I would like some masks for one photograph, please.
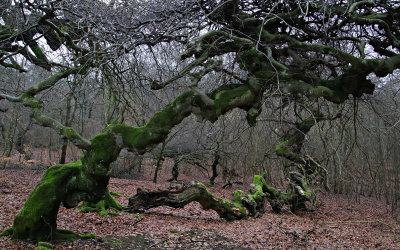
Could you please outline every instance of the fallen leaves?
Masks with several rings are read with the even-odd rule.
[[[215,212],[202,210],[199,204],[193,202],[182,209],[174,209],[166,207],[157,207],[139,215],[122,213],[118,216],[112,216],[102,217],[95,213],[82,213],[78,210],[61,208],[58,217],[58,227],[69,229],[82,234],[95,233],[99,238],[54,244],[55,249],[126,249],[149,248],[219,249],[244,248],[262,249],[275,248],[369,248],[400,249],[400,243],[396,242],[394,236],[400,237],[400,224],[390,215],[390,210],[384,203],[371,198],[361,198],[360,203],[348,203],[346,196],[330,195],[321,197],[324,205],[315,212],[310,213],[304,212],[293,214],[288,211],[284,211],[280,214],[275,214],[268,210],[261,218],[227,222],[219,218]],[[0,171],[0,190],[6,190],[10,193],[0,193],[0,231],[10,227],[15,216],[23,206],[24,202],[31,191],[40,180],[43,171],[7,169]],[[133,195],[138,187],[145,188],[167,188],[170,183],[163,182],[156,185],[151,182],[151,175],[141,176],[141,180],[111,179],[109,186],[111,190],[123,195]],[[21,248],[31,249],[36,247],[35,243],[24,241],[12,241],[7,237],[0,237],[0,248],[10,249]],[[217,185],[210,190],[221,197],[230,198],[235,189],[242,188],[246,189],[246,184],[228,189],[222,189]],[[129,197],[114,197],[121,203],[126,205]]]

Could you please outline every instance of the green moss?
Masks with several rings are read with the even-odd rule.
[[[45,242],[41,241],[39,242],[38,243],[37,250],[44,250],[51,249],[55,246],[54,245],[48,242]]]
[[[235,207],[231,209],[238,209],[241,215],[240,219],[244,219],[247,218],[247,212],[245,208],[244,207],[240,201],[240,203],[232,202],[232,203],[234,206]],[[227,218],[231,220],[239,219],[236,217],[232,218]]]
[[[68,26],[64,26],[60,27],[60,29],[63,33],[64,32],[68,33],[70,29]]]
[[[12,36],[14,34],[10,33],[2,33],[4,34],[0,34],[0,40],[6,39]]]
[[[219,93],[223,91],[227,91],[235,89],[243,85],[241,84],[230,84],[228,85],[223,85],[219,87],[209,94],[207,95],[212,99],[216,99],[216,97]]]
[[[10,25],[3,24],[5,25],[0,24],[0,34],[4,32],[6,32],[11,29]]]
[[[268,72],[271,67],[271,65],[267,58],[261,52],[257,51],[257,49],[253,47],[251,49],[243,51],[238,54],[237,59],[239,63],[239,67],[254,74],[257,72],[259,72],[263,71]]]
[[[121,204],[120,204],[111,196],[109,191],[107,191],[104,200],[102,200],[96,203],[87,202],[83,202],[83,203],[80,207],[80,211],[85,213],[90,212],[99,212],[101,216],[106,217],[104,216],[110,215],[117,216],[118,214],[119,213],[109,212],[108,213],[107,209],[111,209],[117,212],[121,211],[123,207]]]
[[[112,132],[113,132],[121,136],[123,141],[124,146],[132,149],[143,150],[149,145],[153,142],[155,142],[157,138],[157,135],[156,135],[151,132],[145,127],[134,127],[123,124],[119,124],[112,127]]]
[[[247,113],[246,117],[247,123],[248,121],[249,126],[253,127],[255,126],[257,122],[257,118],[260,114],[260,113],[257,109],[253,108],[251,108]]]
[[[241,198],[244,193],[244,191],[240,190],[236,190],[233,195],[232,202],[241,202]]]
[[[12,234],[14,229],[12,228],[14,227],[11,227],[6,229],[0,233],[0,237],[5,236],[11,235]]]
[[[62,44],[64,40],[63,39],[59,34],[58,32],[53,32],[53,34],[57,40],[57,41],[59,44],[57,45],[61,46],[61,44]]]
[[[293,144],[292,140],[286,140],[278,145],[275,150],[276,150],[276,154],[279,156],[282,156],[290,160],[297,161],[300,159],[300,156],[292,151],[289,147]]]
[[[88,172],[92,175],[97,176],[103,178],[107,178],[111,172],[110,164],[115,161],[118,156],[121,149],[117,144],[116,140],[114,136],[108,132],[100,134],[91,139],[91,149],[87,151],[82,159],[82,161],[85,165]]]
[[[42,50],[36,42],[30,42],[29,46],[39,60],[41,60],[43,64],[47,64],[47,60],[45,55]]]
[[[168,131],[179,122],[181,121],[177,119],[178,115],[181,115],[178,111],[180,105],[183,104],[189,99],[191,100],[194,97],[193,92],[188,91],[179,96],[166,106],[160,111],[155,113],[146,126],[149,129],[156,129],[161,130]]]
[[[42,106],[39,100],[33,97],[28,96],[25,92],[21,97],[23,98],[23,102],[24,106],[27,106],[32,108],[33,109],[40,109]]]
[[[400,64],[400,57],[399,55],[386,59],[372,59],[366,60],[366,66],[372,69],[375,74],[379,77],[383,77],[390,73],[392,73],[396,67]]]
[[[266,186],[266,183],[264,177],[263,177],[260,175],[254,175],[253,184],[254,184],[260,187]]]
[[[65,127],[67,128],[63,128],[60,132],[60,134],[65,136],[69,139],[71,140],[78,139],[82,139],[84,138],[80,135],[73,129],[69,127]]]
[[[266,183],[264,178],[260,175],[255,175],[253,181],[254,186],[255,184],[256,189],[252,189],[251,192],[248,197],[248,200],[253,203],[257,206],[264,202],[266,195],[263,191],[263,187],[266,186]]]
[[[269,80],[274,78],[276,73],[277,72],[275,72],[271,70],[260,70],[255,72],[254,71],[254,75],[257,79],[262,80]],[[275,81],[270,81],[273,82]]]
[[[65,188],[73,176],[78,176],[82,170],[82,164],[79,162],[75,162],[65,165],[55,165],[49,168],[45,173],[40,182],[30,194],[22,210],[19,212],[14,221],[12,239],[29,239],[41,241],[47,241],[56,239],[56,219],[60,203],[66,197],[68,190]]]
[[[0,39],[6,39],[13,35],[14,31],[9,25],[0,25]]]
[[[75,233],[72,231],[64,229],[57,229],[57,233],[56,234],[57,236],[55,241],[59,242],[63,242],[74,241],[78,239],[96,239],[96,235],[92,233],[88,234],[79,234]]]
[[[143,219],[140,215],[135,214],[131,216],[133,216],[133,217],[140,221]]]
[[[98,162],[112,163],[115,159],[115,154],[114,152],[116,151],[117,147],[115,139],[111,134],[106,132],[107,133],[102,133],[96,136],[92,139],[91,140],[91,151],[94,152],[93,157],[95,157],[91,160]]]
[[[228,220],[233,220],[247,218],[247,214],[245,209],[241,202],[236,202],[230,201],[214,195],[210,192],[204,184],[200,182],[196,182],[195,184],[202,187],[203,190],[211,197],[212,197],[212,203],[210,204],[206,204],[202,203],[202,205],[204,209],[208,209],[213,208],[219,215],[220,217],[225,219]],[[241,192],[239,192],[235,195],[237,195]],[[219,209],[214,209],[216,207]]]
[[[192,92],[186,92],[178,97],[170,103],[160,111],[156,112],[150,120],[145,126],[141,127],[134,127],[122,124],[114,125],[109,128],[112,132],[121,135],[125,147],[137,149],[138,151],[145,150],[147,146],[160,143],[162,141],[167,137],[171,129],[176,125],[181,122],[183,118],[190,114],[190,110],[185,114],[180,113],[179,109],[181,104],[184,104],[188,99],[192,99],[194,96]]]
[[[192,105],[195,106],[199,107],[201,111],[206,112],[212,110],[212,106],[211,108],[210,106],[205,104],[201,99],[200,97],[196,95],[192,99]]]
[[[251,89],[249,85],[240,85],[239,87],[227,90],[222,90],[215,94],[215,98],[214,101],[216,109],[216,112],[217,116],[218,116],[227,112],[232,106],[235,102],[240,101],[247,98],[252,96],[253,94]]]
[[[125,195],[117,193],[118,192],[109,191],[110,195],[118,197],[132,197],[129,195]]]
[[[334,91],[326,87],[322,86],[315,86],[317,87],[310,88],[309,92],[309,96],[310,98],[325,97],[326,99],[331,98],[333,98],[335,95]]]

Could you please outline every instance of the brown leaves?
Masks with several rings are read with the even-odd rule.
[[[220,219],[214,211],[203,211],[198,203],[191,203],[183,209],[173,209],[166,207],[154,208],[143,214],[137,215],[122,213],[118,216],[112,216],[102,217],[95,213],[82,213],[78,210],[61,208],[58,217],[58,227],[72,230],[79,233],[95,233],[99,238],[95,240],[79,240],[74,242],[58,243],[54,244],[56,249],[90,249],[189,248],[203,249],[212,248],[309,248],[371,248],[400,249],[400,243],[394,242],[393,231],[400,237],[400,224],[395,221],[384,203],[370,198],[361,198],[361,202],[349,204],[347,198],[343,196],[326,195],[322,198],[323,206],[313,213],[303,212],[295,214],[285,211],[281,214],[266,212],[264,216],[260,218],[229,222]],[[9,190],[11,193],[0,193],[0,227],[1,231],[11,226],[14,218],[21,208],[30,192],[39,181],[43,172],[28,170],[0,170],[0,190]],[[133,195],[137,187],[154,189],[159,187],[165,189],[170,184],[163,182],[156,185],[151,182],[151,173],[139,180],[111,179],[110,190],[126,195]],[[37,246],[31,242],[12,241],[7,237],[0,237],[0,248],[12,249],[19,248],[33,248]],[[222,189],[218,185],[210,190],[216,194],[229,199],[235,189],[246,187],[247,183],[241,187],[235,186],[229,189]],[[128,197],[115,197],[119,202],[126,205],[128,201]],[[371,223],[361,223],[361,221],[370,221]]]

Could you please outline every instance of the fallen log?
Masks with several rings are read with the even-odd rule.
[[[184,186],[178,190],[150,190],[137,188],[137,194],[130,198],[128,206],[124,210],[133,213],[142,212],[151,208],[161,206],[168,206],[174,208],[181,208],[194,201],[199,202],[203,209],[207,210],[211,209],[217,212],[221,218],[228,220],[234,220],[246,218],[249,216],[254,217],[261,216],[264,212],[264,206],[266,195],[263,191],[264,178],[256,174],[250,192],[247,196],[244,196],[244,191],[240,190],[235,191],[231,202],[230,201],[214,195],[209,191],[203,183],[196,181],[191,182],[188,186]]]

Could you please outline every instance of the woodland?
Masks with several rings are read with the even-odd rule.
[[[130,0],[0,0],[0,248],[74,249],[202,248],[206,249],[259,248],[400,248],[400,133],[399,129],[400,45],[400,1],[374,0]]]

